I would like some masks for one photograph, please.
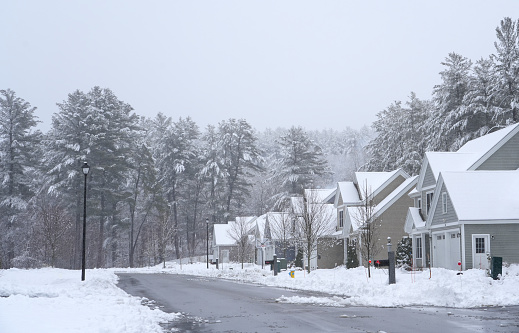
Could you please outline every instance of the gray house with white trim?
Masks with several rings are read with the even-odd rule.
[[[512,239],[519,240],[519,211],[511,207],[517,207],[519,203],[514,201],[519,191],[519,177],[519,123],[467,142],[456,152],[427,152],[424,158],[416,189],[408,195],[414,200],[414,206],[408,210],[406,221],[405,230],[413,238],[413,266],[418,267],[442,267],[450,269],[459,269],[459,262],[462,269],[489,267],[487,256],[501,256],[505,262],[519,262],[519,250]]]

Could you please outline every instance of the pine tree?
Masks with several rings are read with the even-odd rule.
[[[457,126],[455,126],[456,120],[455,114],[459,113],[463,105],[464,98],[469,88],[470,71],[473,63],[468,59],[456,53],[450,53],[442,64],[446,67],[440,74],[442,83],[434,87],[433,98],[435,104],[436,110],[433,116],[428,123],[426,131],[428,135],[426,139],[430,143],[426,150],[441,151],[449,151],[454,150],[453,143],[463,135]]]
[[[16,96],[14,91],[8,89],[0,91],[0,178],[2,182],[0,189],[0,229],[4,230],[0,236],[1,250],[5,255],[0,252],[0,257],[5,257],[2,261],[5,267],[12,267],[13,260],[17,254],[15,250],[17,241],[15,232],[24,226],[18,218],[18,214],[25,210],[29,201],[33,194],[31,186],[32,178],[29,173],[37,161],[35,154],[35,149],[39,140],[40,133],[33,129],[37,123],[34,113],[36,108],[31,106],[28,102]]]
[[[302,127],[291,127],[284,135],[279,138],[278,142],[280,149],[280,160],[281,170],[275,170],[275,176],[283,186],[287,194],[298,195],[302,194],[305,188],[309,188],[311,183],[318,177],[324,176],[329,173],[326,161],[323,157],[322,149],[308,138],[308,134],[304,131]]]
[[[496,28],[496,33],[498,40],[494,44],[496,50],[496,54],[491,56],[495,64],[494,68],[496,73],[493,96],[495,99],[498,107],[495,115],[497,124],[504,125],[515,123],[519,121],[519,27],[519,23],[514,22],[511,18],[507,17],[500,21],[500,26]]]

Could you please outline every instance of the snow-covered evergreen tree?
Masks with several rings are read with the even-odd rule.
[[[515,123],[519,121],[519,21],[515,22],[511,18],[507,17],[500,21],[500,25],[496,29],[496,33],[498,40],[494,43],[497,53],[491,56],[495,64],[495,76],[493,96],[496,102],[497,107],[495,116],[497,124],[504,125]]]
[[[280,148],[280,170],[274,170],[276,178],[284,188],[287,194],[294,194],[292,195],[302,194],[305,188],[310,188],[310,184],[316,179],[330,173],[323,155],[321,147],[320,147],[312,141],[302,127],[292,127],[282,136],[277,140]]]
[[[13,259],[18,255],[15,250],[17,241],[16,231],[23,227],[18,215],[25,210],[34,190],[31,185],[32,177],[28,174],[38,161],[35,154],[40,138],[40,133],[34,129],[37,123],[34,113],[36,108],[21,98],[17,97],[14,91],[8,89],[0,91],[0,177],[2,186],[0,186],[0,230],[4,230],[0,234],[0,260],[4,267],[11,267]]]

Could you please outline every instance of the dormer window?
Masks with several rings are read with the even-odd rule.
[[[343,228],[344,224],[344,211],[342,210],[340,211],[339,212],[339,227],[342,228]]]

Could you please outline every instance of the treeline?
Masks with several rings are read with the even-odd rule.
[[[130,105],[118,99],[111,90],[95,87],[88,92],[74,91],[62,102],[57,104],[57,112],[53,115],[51,128],[46,134],[36,130],[37,120],[34,114],[36,108],[10,90],[0,90],[0,171],[2,182],[0,190],[0,267],[37,267],[45,265],[67,268],[80,268],[84,179],[81,167],[86,160],[91,168],[87,178],[87,267],[140,266],[159,263],[168,258],[177,258],[205,253],[206,219],[212,224],[226,222],[238,216],[263,214],[268,211],[282,209],[286,196],[302,193],[303,188],[324,186],[349,177],[366,159],[362,150],[371,137],[369,129],[337,131],[307,132],[298,127],[257,132],[245,120],[229,119],[201,130],[190,118],[173,119],[160,113],[150,118],[137,116]]]
[[[411,174],[418,174],[425,151],[455,151],[468,141],[513,123],[519,122],[519,21],[514,21],[510,18],[504,18],[496,29],[495,53],[486,58],[473,61],[456,53],[450,53],[442,63],[444,70],[440,72],[441,83],[433,87],[432,100],[419,100],[413,92],[405,103],[398,101],[377,114],[378,118],[372,125],[377,137],[367,146],[371,158],[368,165],[368,170],[387,171],[401,167]]]

